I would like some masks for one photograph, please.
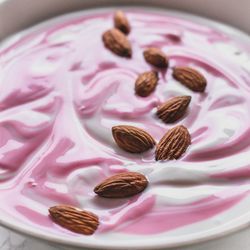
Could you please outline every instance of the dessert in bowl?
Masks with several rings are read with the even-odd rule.
[[[250,196],[249,138],[249,97],[250,93],[249,50],[246,43],[232,38],[222,31],[180,18],[154,11],[127,10],[114,15],[114,9],[95,12],[84,12],[80,15],[60,18],[26,34],[2,48],[0,53],[1,65],[0,73],[1,85],[0,103],[1,115],[1,169],[0,198],[5,201],[0,210],[2,224],[9,226],[15,222],[17,229],[51,240],[79,246],[106,248],[153,248],[183,244],[195,239],[202,239],[249,223]]]

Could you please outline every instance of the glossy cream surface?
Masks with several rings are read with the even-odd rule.
[[[133,54],[131,59],[121,58],[104,48],[102,41],[102,33],[113,26],[113,11],[105,11],[94,14],[84,15],[61,21],[30,33],[0,51],[0,197],[2,201],[0,211],[22,223],[47,232],[68,237],[90,237],[75,234],[55,225],[48,216],[48,207],[59,204],[70,204],[96,213],[100,219],[100,225],[93,238],[107,238],[112,234],[119,234],[122,240],[128,235],[140,237],[162,233],[168,235],[184,235],[190,232],[204,231],[230,222],[250,211],[250,72],[249,47],[219,31],[182,19],[160,14],[133,10],[125,12],[131,24],[132,30],[128,37],[132,45]],[[120,124],[132,125],[145,129],[158,141],[169,129],[178,124],[187,126],[192,138],[192,144],[184,155],[178,160],[162,162],[154,162],[154,149],[144,154],[130,154],[119,149],[113,141],[111,127]],[[114,200],[97,197],[93,191],[94,187],[106,178],[114,174],[128,170],[143,173],[149,179],[149,186],[143,193],[131,198]],[[169,56],[170,64],[168,70],[159,70],[159,83],[155,92],[145,99],[134,94],[134,85],[137,75],[152,68],[144,60],[142,52],[147,47],[159,47]],[[155,116],[156,107],[171,97],[181,95],[191,95],[192,100],[186,115],[175,124],[165,124]],[[203,73],[208,83],[205,93],[194,93],[172,78],[172,69],[175,65],[192,67]]]

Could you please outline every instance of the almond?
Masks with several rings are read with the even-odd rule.
[[[136,94],[142,97],[146,97],[150,95],[155,89],[158,82],[158,73],[155,71],[148,71],[150,72],[145,72],[139,75],[135,83],[135,90]]]
[[[196,92],[204,92],[207,84],[207,82],[205,78],[201,73],[194,69],[189,67],[175,67],[173,71],[173,77],[185,86],[192,90]]]
[[[125,35],[119,30],[115,28],[114,28],[107,31],[103,34],[103,40],[105,47],[114,53],[122,57],[128,57],[130,58],[132,54],[132,49],[130,43]]]
[[[67,205],[59,205],[49,208],[49,212],[51,217],[54,222],[67,229],[73,232],[86,235],[92,235],[96,230],[98,228],[99,222],[98,216],[90,212],[83,210]]]
[[[185,127],[181,125],[173,128],[168,131],[159,142],[156,148],[156,152],[155,155],[156,160],[171,160],[180,158],[186,151],[188,147],[191,143],[191,137],[186,127]]]
[[[127,172],[123,173],[120,173],[110,177],[103,181],[102,183],[95,187],[94,192],[100,196],[102,197],[109,198],[123,198],[132,196],[137,194],[141,192],[147,187],[148,183],[148,182],[145,176],[139,173],[133,172]]]
[[[165,53],[160,50],[161,49],[155,48],[149,48],[143,52],[144,57],[146,61],[147,62],[152,65],[156,67],[163,68],[167,68],[168,66],[168,59]]]
[[[129,34],[129,33],[131,29],[129,22],[126,16],[123,11],[119,10],[115,12],[114,17],[114,24],[115,28],[119,29],[119,30],[125,34]]]
[[[142,153],[154,147],[155,143],[154,139],[145,131],[139,128],[132,126],[124,125],[121,125],[117,126],[113,126],[112,131],[113,137],[117,145],[122,149],[128,152],[133,153]]]
[[[182,117],[185,113],[191,100],[191,96],[179,96],[170,99],[158,107],[157,113],[156,113],[159,118],[166,123],[172,123],[176,121]]]

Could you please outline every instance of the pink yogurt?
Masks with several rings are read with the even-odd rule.
[[[94,237],[111,232],[139,235],[166,233],[213,219],[222,225],[232,218],[228,214],[232,212],[234,218],[241,215],[237,207],[241,204],[245,204],[246,212],[250,210],[249,196],[250,192],[250,72],[249,67],[242,58],[248,57],[246,45],[227,36],[219,31],[177,18],[148,12],[128,11],[127,15],[133,29],[128,37],[133,47],[133,55],[131,59],[121,58],[104,48],[101,37],[102,33],[113,26],[112,19],[113,11],[97,13],[64,21],[63,17],[61,23],[38,30],[25,36],[5,49],[0,50],[0,111],[0,186],[1,212],[13,217],[18,221],[52,233],[77,237],[77,235],[55,225],[48,216],[48,208],[57,204],[70,204],[96,213],[100,218],[100,226]],[[184,156],[177,161],[155,162],[153,150],[142,155],[129,154],[120,150],[112,140],[111,127],[120,124],[134,125],[144,129],[158,140],[165,134],[167,130],[178,124],[184,124],[192,135],[192,144]],[[94,186],[112,174],[131,170],[146,174],[151,184],[142,194],[128,199],[114,200],[98,198],[93,191]],[[170,58],[170,68],[159,71],[160,80],[155,92],[147,98],[137,97],[134,92],[134,85],[137,75],[152,68],[145,62],[142,55],[144,49],[151,46],[161,48]],[[169,98],[177,95],[192,95],[192,101],[186,116],[175,124],[166,125],[155,116],[156,107]],[[172,68],[177,65],[191,66],[204,74],[208,82],[205,93],[194,93],[173,79]]]

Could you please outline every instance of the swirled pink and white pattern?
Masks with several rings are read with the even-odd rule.
[[[102,12],[72,19],[32,32],[0,51],[0,186],[1,212],[35,228],[55,234],[70,237],[81,237],[55,225],[48,216],[48,207],[58,204],[70,204],[96,213],[100,218],[101,224],[94,237],[103,237],[112,233],[132,234],[136,237],[162,233],[172,234],[177,231],[184,234],[183,228],[194,227],[196,231],[207,230],[230,221],[250,211],[250,77],[249,49],[246,44],[234,40],[219,31],[177,18],[148,12],[128,11],[127,15],[133,29],[128,37],[132,44],[133,54],[132,59],[120,58],[103,47],[102,33],[113,26],[112,19],[113,12]],[[147,130],[157,141],[171,128],[177,124],[184,124],[191,133],[192,143],[185,155],[180,160],[155,163],[153,150],[142,155],[125,153],[114,144],[110,127],[121,124],[134,125]],[[140,195],[127,199],[113,200],[96,197],[92,189],[108,176],[128,170],[137,171],[146,175],[150,183],[149,187]],[[170,58],[170,68],[159,71],[159,83],[155,92],[147,98],[137,97],[134,92],[134,85],[137,75],[152,68],[144,61],[142,53],[146,47],[160,47]],[[175,124],[166,125],[155,116],[156,107],[169,98],[177,95],[192,95],[192,100],[186,116]],[[194,93],[172,78],[172,68],[177,65],[190,66],[202,72],[207,79],[208,84],[205,93]]]

